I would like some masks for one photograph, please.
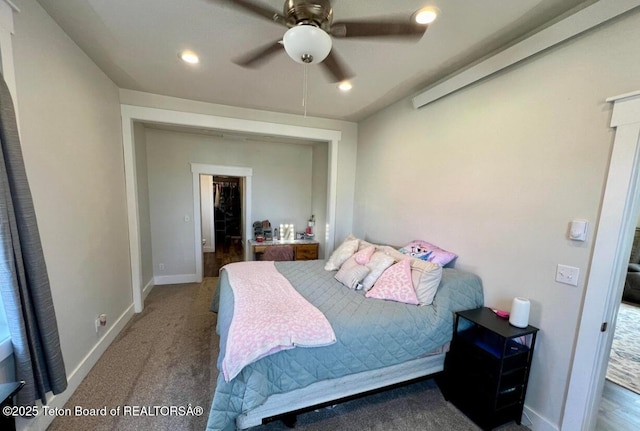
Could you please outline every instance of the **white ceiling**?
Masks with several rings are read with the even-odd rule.
[[[276,40],[284,34],[285,28],[215,0],[37,0],[63,29],[120,88],[220,104],[297,114],[303,114],[303,66],[292,61],[282,52],[257,69],[243,69],[231,61],[254,48]],[[392,0],[383,1],[361,0],[333,0],[334,21],[387,16],[408,16],[423,6],[434,5],[442,11],[438,19],[418,42],[403,42],[375,39],[334,39],[333,47],[355,74],[353,91],[342,94],[318,66],[310,66],[307,99],[307,115],[353,121],[357,121],[402,98],[415,93],[570,12],[593,3],[597,0]],[[178,52],[189,48],[200,55],[200,65],[190,66],[178,59]],[[281,11],[284,0],[254,0]]]

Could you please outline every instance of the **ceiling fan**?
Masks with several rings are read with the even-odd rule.
[[[330,0],[285,0],[282,13],[252,0],[217,0],[235,5],[252,14],[289,28],[285,33],[283,38],[260,47],[236,59],[234,63],[244,67],[256,67],[283,49],[297,63],[313,64],[320,63],[335,83],[349,80],[353,75],[332,48],[331,37],[340,38],[394,37],[420,39],[427,29],[427,24],[418,24],[415,20],[377,19],[333,22],[333,12]]]

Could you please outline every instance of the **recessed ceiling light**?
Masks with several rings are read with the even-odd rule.
[[[438,17],[438,12],[437,8],[429,6],[431,7],[426,7],[416,12],[414,16],[415,21],[419,24],[429,24],[433,22]]]
[[[180,53],[179,56],[184,62],[191,64],[195,64],[199,63],[199,57],[194,52],[190,51],[187,50]]]
[[[352,84],[348,81],[344,81],[340,83],[338,87],[341,91],[346,92],[350,91],[352,88]]]

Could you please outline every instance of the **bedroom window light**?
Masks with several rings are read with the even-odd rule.
[[[4,311],[4,306],[0,297],[0,362],[4,361],[8,357],[13,353],[13,349],[11,341],[11,338],[6,319],[6,315]]]
[[[2,296],[0,296],[0,363],[13,354],[13,347],[8,322],[7,313],[6,313]],[[3,266],[2,270],[0,272],[3,285],[9,284],[11,281],[11,277],[9,269]],[[0,251],[0,260],[4,263],[5,253],[6,252]]]

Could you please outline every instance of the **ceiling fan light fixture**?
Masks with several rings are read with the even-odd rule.
[[[421,24],[429,24],[435,21],[438,15],[438,9],[434,7],[430,6],[421,9],[416,12],[413,17],[416,23]]]
[[[331,37],[326,32],[319,28],[311,25],[300,25],[291,28],[286,32],[283,38],[283,42],[285,50],[291,59],[299,63],[315,64],[323,61],[331,51],[332,45]]]
[[[198,64],[199,62],[199,58],[197,54],[192,51],[186,50],[187,51],[182,51],[179,55],[180,59],[189,64]]]
[[[353,87],[350,81],[342,81],[338,86],[339,90],[343,91],[341,92],[346,92],[350,91]]]

